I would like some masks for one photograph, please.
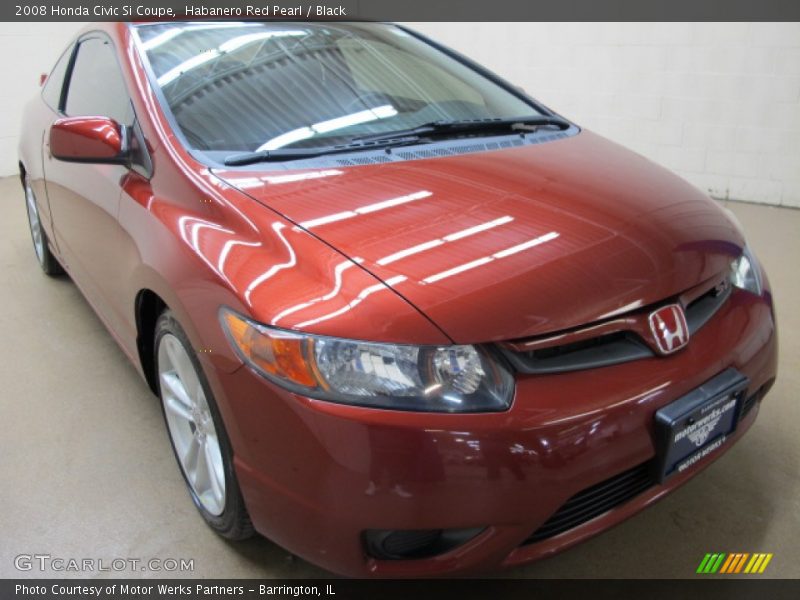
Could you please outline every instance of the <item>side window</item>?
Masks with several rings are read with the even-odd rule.
[[[60,107],[61,94],[64,83],[64,79],[73,51],[73,46],[72,43],[62,55],[47,77],[42,93],[42,97],[47,105],[54,110],[58,111]]]
[[[112,46],[107,40],[99,38],[90,38],[80,43],[72,70],[66,97],[65,113],[69,116],[103,116],[112,118],[121,124],[130,126],[133,121],[133,111]]]

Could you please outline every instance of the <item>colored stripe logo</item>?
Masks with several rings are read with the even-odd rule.
[[[773,557],[773,553],[732,553],[728,554],[724,553],[707,553],[698,567],[696,573],[701,574],[737,574],[741,573],[748,574],[759,574],[764,572],[767,566]]]

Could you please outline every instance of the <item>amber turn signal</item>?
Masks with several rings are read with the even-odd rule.
[[[241,355],[249,362],[268,374],[283,380],[305,387],[316,388],[318,383],[305,356],[307,339],[282,330],[261,328],[230,311],[224,311],[222,316],[230,338]]]

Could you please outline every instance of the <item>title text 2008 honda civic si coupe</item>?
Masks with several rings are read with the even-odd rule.
[[[466,58],[397,25],[359,23],[170,22],[166,23],[91,25],[67,48],[25,113],[19,165],[36,256],[47,275],[67,271],[161,400],[172,446],[194,503],[209,526],[234,540],[258,531],[310,562],[350,576],[417,576],[469,572],[529,562],[594,535],[654,502],[717,458],[751,426],[776,373],[776,332],[769,284],[736,223],[705,195],[658,166],[568,121]]]

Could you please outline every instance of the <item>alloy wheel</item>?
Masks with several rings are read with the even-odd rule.
[[[158,349],[158,371],[162,401],[169,431],[175,451],[184,474],[197,500],[208,513],[217,516],[223,513],[226,502],[226,488],[225,473],[219,439],[200,379],[186,349],[178,338],[171,334],[165,334],[160,341]]]
[[[36,255],[40,264],[44,264],[44,241],[35,196],[29,182],[25,180],[25,189],[26,203],[30,229]]]

